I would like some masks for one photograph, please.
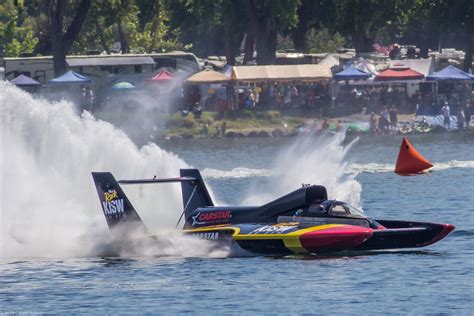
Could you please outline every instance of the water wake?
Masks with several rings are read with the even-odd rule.
[[[125,134],[108,123],[97,120],[87,112],[76,115],[72,104],[64,101],[55,103],[34,99],[28,94],[6,83],[0,83],[1,127],[1,236],[0,240],[1,257],[68,256],[91,255],[91,250],[97,248],[98,242],[105,241],[108,232],[90,175],[90,171],[111,171],[117,178],[138,178],[156,176],[165,177],[176,176],[179,168],[187,166],[182,160],[151,143],[138,149]],[[151,231],[174,225],[182,207],[179,186],[163,186],[158,190],[148,187],[138,187],[126,191],[131,200],[140,211],[142,218]],[[196,255],[195,249],[203,249],[202,254],[206,254],[207,247],[196,247],[194,239],[186,250],[175,245],[176,255],[186,255],[188,250]]]

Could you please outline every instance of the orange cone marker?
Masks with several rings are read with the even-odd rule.
[[[434,166],[430,162],[423,157],[412,145],[407,138],[403,138],[395,168],[395,173],[403,175],[421,173]]]

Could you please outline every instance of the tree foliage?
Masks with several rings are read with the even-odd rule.
[[[105,0],[102,2],[94,2],[85,24],[81,35],[73,48],[73,53],[80,53],[85,51],[83,49],[104,51],[107,53],[115,52],[130,53],[150,53],[154,51],[168,51],[186,48],[177,41],[178,34],[177,30],[171,30],[169,26],[169,20],[167,8],[161,5],[160,1],[129,1]]]
[[[440,43],[465,49],[470,57],[472,53],[474,22],[474,1],[468,0],[451,1],[447,0],[103,0],[92,2],[80,32],[74,40],[72,46],[66,41],[66,51],[75,54],[83,54],[90,50],[97,50],[109,53],[149,53],[154,51],[189,50],[200,56],[225,55],[229,64],[233,64],[237,56],[245,52],[244,62],[251,61],[255,47],[258,64],[274,63],[277,39],[290,38],[295,49],[302,52],[330,52],[342,45],[353,46],[357,52],[370,52],[374,43],[386,45],[394,42],[419,45],[425,58],[429,48],[436,48]],[[33,52],[44,55],[53,53],[54,34],[51,25],[51,13],[48,9],[51,3],[64,3],[62,31],[67,34],[68,25],[72,23],[83,0],[42,0],[32,1],[4,0],[0,5],[0,42],[7,56],[17,56],[22,52]]]
[[[12,0],[6,0],[2,3],[0,3],[0,45],[3,46],[6,56],[17,56],[22,52],[33,52],[33,51],[38,43],[38,38],[34,33],[34,28],[35,20],[27,13],[25,6],[17,4]]]

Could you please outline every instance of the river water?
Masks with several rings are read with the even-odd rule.
[[[248,313],[269,314],[445,314],[470,315],[474,307],[474,133],[453,133],[412,136],[409,141],[436,166],[430,174],[410,177],[397,176],[392,172],[401,140],[399,136],[347,138],[342,134],[291,138],[266,138],[223,140],[191,140],[163,143],[137,148],[123,132],[86,114],[80,118],[66,102],[53,104],[33,99],[14,88],[4,85],[0,89],[0,104],[2,108],[2,152],[0,294],[0,313],[62,313],[121,314],[138,313],[161,314],[183,313],[196,314]],[[158,233],[164,244],[125,251],[118,256],[107,257],[107,230],[90,176],[90,171],[111,171],[120,178],[128,178],[177,175],[179,167],[192,166],[199,168],[218,203],[244,205],[263,203],[297,188],[303,183],[325,184],[331,197],[342,199],[362,208],[371,217],[378,218],[429,221],[455,224],[456,230],[443,240],[426,248],[323,256],[297,256],[275,257],[252,256],[213,250],[207,242],[187,238],[170,231],[179,215],[180,190],[175,185],[127,189],[127,193],[149,227]]]

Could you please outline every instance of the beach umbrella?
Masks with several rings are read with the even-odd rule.
[[[115,84],[112,86],[112,90],[131,90],[136,88],[132,83],[123,81],[124,82],[119,82]]]

